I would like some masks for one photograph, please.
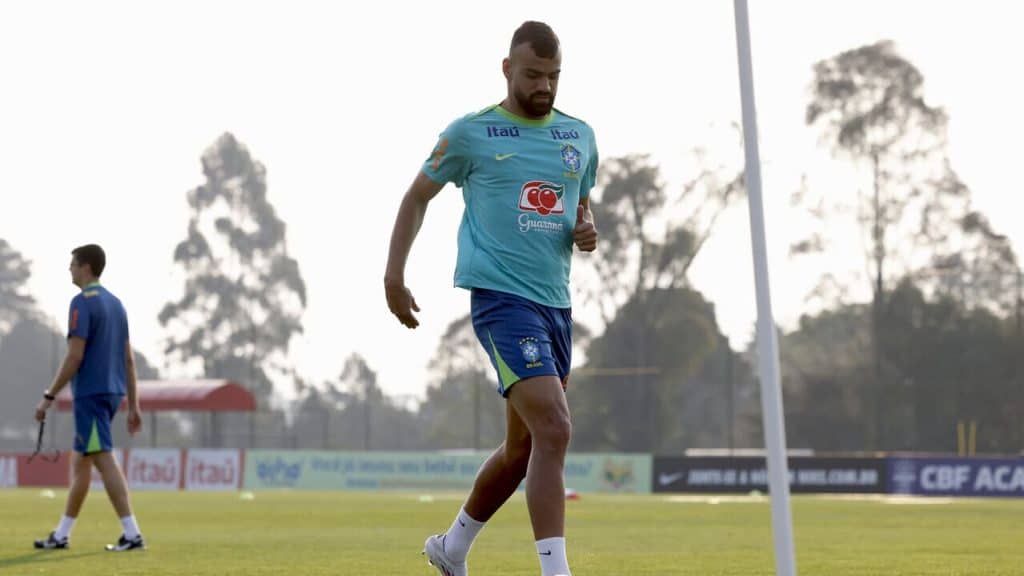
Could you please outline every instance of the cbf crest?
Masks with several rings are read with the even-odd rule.
[[[581,164],[581,156],[579,150],[575,148],[572,144],[566,143],[561,146],[561,156],[564,166],[569,172],[574,174],[579,171]]]
[[[540,356],[540,347],[536,338],[532,337],[527,337],[520,340],[519,343],[523,357],[526,362],[526,368],[534,368],[539,367],[543,364],[539,362]]]

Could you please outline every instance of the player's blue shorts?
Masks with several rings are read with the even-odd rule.
[[[106,394],[104,395],[92,395],[73,398],[73,409],[76,433],[73,447],[75,451],[84,455],[113,450],[111,426],[114,417],[124,397],[116,394]]]
[[[506,398],[512,386],[520,380],[543,375],[555,375],[561,380],[563,388],[567,385],[571,361],[572,344],[571,339],[572,328],[571,309],[554,308],[542,305],[512,294],[474,287],[471,292],[471,315],[475,333],[489,356],[498,376],[498,392]]]

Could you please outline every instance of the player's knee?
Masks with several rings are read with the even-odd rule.
[[[91,474],[92,460],[84,455],[76,454],[73,460],[72,466],[74,475],[83,477]]]
[[[534,432],[534,448],[551,452],[566,452],[571,438],[572,426],[568,414],[554,413],[539,421]]]

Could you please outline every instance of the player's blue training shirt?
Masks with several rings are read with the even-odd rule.
[[[81,364],[71,383],[73,398],[107,394],[126,395],[126,352],[129,336],[126,312],[120,300],[99,284],[94,283],[87,286],[70,303],[68,338],[79,337],[85,340],[85,351]]]
[[[458,255],[454,285],[465,288],[483,288],[514,294],[550,307],[569,308],[571,304],[568,286],[577,206],[595,184],[598,156],[593,130],[584,122],[553,109],[546,118],[536,120],[519,117],[496,105],[454,121],[446,128],[422,171],[435,182],[451,182],[462,188],[465,208],[458,236]]]

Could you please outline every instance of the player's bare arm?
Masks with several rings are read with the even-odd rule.
[[[587,197],[581,200],[577,208],[577,217],[573,235],[575,245],[582,251],[587,252],[592,252],[597,248],[598,234],[594,222],[594,218],[590,208],[590,199]]]
[[[421,311],[411,293],[405,285],[404,271],[413,242],[422,224],[427,206],[443,187],[421,171],[404,196],[396,218],[390,243],[389,253],[384,280],[386,299],[390,310],[402,324],[411,329],[418,326],[419,322],[413,313]]]
[[[126,373],[126,383],[128,403],[128,408],[127,427],[130,434],[134,435],[142,429],[142,424],[141,411],[139,405],[137,393],[137,381],[136,364],[131,343],[127,341],[125,351]]]
[[[56,396],[73,377],[77,373],[83,359],[86,341],[79,337],[70,337],[69,342],[69,347],[60,369],[54,378],[44,397],[36,407],[35,416],[38,421],[44,421],[46,412],[54,401],[48,399]]]

